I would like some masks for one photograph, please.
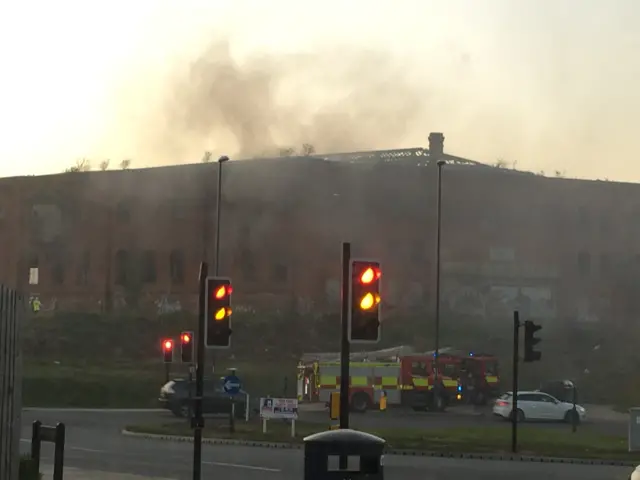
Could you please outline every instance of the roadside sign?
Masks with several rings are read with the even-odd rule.
[[[264,419],[287,419],[296,420],[298,417],[298,400],[295,398],[260,398],[260,416]]]
[[[241,387],[241,383],[240,379],[236,376],[232,374],[227,376],[223,380],[223,388],[226,393],[231,395],[235,395],[240,392]]]

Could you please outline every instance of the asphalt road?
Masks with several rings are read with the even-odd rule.
[[[121,436],[120,430],[126,424],[151,422],[170,417],[166,414],[155,412],[90,412],[68,411],[26,411],[23,416],[23,450],[28,452],[31,426],[31,422],[37,419],[50,426],[61,420],[67,425],[67,439],[65,465],[80,469],[127,473],[179,480],[191,480],[192,444],[160,441],[152,441]],[[385,478],[393,480],[436,480],[473,478],[480,480],[511,480],[516,477],[520,480],[531,480],[543,477],[547,480],[562,479],[599,480],[612,479],[619,480],[628,479],[631,468],[554,464],[537,464],[513,462],[439,459],[424,457],[409,457],[387,456],[385,460]],[[232,446],[203,445],[203,478],[220,478],[224,475],[225,480],[277,480],[302,479],[303,456],[301,451]],[[53,445],[43,444],[43,464],[52,463]]]

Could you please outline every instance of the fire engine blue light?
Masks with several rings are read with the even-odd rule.
[[[469,356],[474,356],[473,352],[469,352]]]
[[[462,390],[462,386],[460,385],[458,385],[457,389],[460,393]]]

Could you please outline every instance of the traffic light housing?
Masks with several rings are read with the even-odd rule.
[[[205,344],[208,349],[228,349],[231,345],[231,316],[232,312],[231,303],[231,299],[233,290],[230,278],[218,277],[207,277],[206,282],[205,324]]]
[[[381,338],[381,294],[380,290],[381,282],[381,267],[379,261],[360,259],[353,259],[350,263],[350,276],[351,282],[349,300],[348,337],[350,343],[378,343]]]
[[[164,363],[172,363],[174,355],[174,341],[172,338],[162,339],[162,344],[161,344],[163,355]]]
[[[534,350],[534,346],[542,340],[534,336],[536,332],[542,329],[542,326],[536,325],[533,321],[527,320],[524,325],[525,332],[524,345],[524,362],[532,362],[541,360],[541,352]]]
[[[181,359],[182,363],[193,363],[194,359],[194,337],[193,332],[189,331],[183,331],[180,336],[181,354]]]

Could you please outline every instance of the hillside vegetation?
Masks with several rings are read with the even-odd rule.
[[[114,406],[153,406],[165,374],[160,347],[161,338],[178,336],[181,330],[196,330],[196,315],[179,314],[151,319],[133,316],[113,316],[70,314],[59,314],[53,317],[34,317],[25,324],[23,339],[25,363],[24,397],[26,404]],[[629,333],[589,326],[546,328],[540,332],[543,361],[521,366],[521,388],[536,388],[541,380],[569,378],[578,382],[584,402],[630,405],[640,404],[640,386],[634,381],[640,362],[634,348],[636,341]],[[339,317],[334,315],[320,318],[290,318],[254,313],[233,315],[233,349],[209,355],[207,365],[216,365],[214,375],[223,375],[228,367],[236,367],[248,390],[253,394],[294,395],[297,359],[305,352],[339,350]],[[496,354],[501,359],[503,389],[511,389],[511,367],[512,323],[507,321],[504,329],[488,328],[475,322],[458,319],[441,322],[441,345]],[[385,318],[381,348],[399,345],[411,345],[424,350],[433,348],[433,322],[427,318]],[[186,369],[176,361],[171,368],[171,376],[185,376]]]

